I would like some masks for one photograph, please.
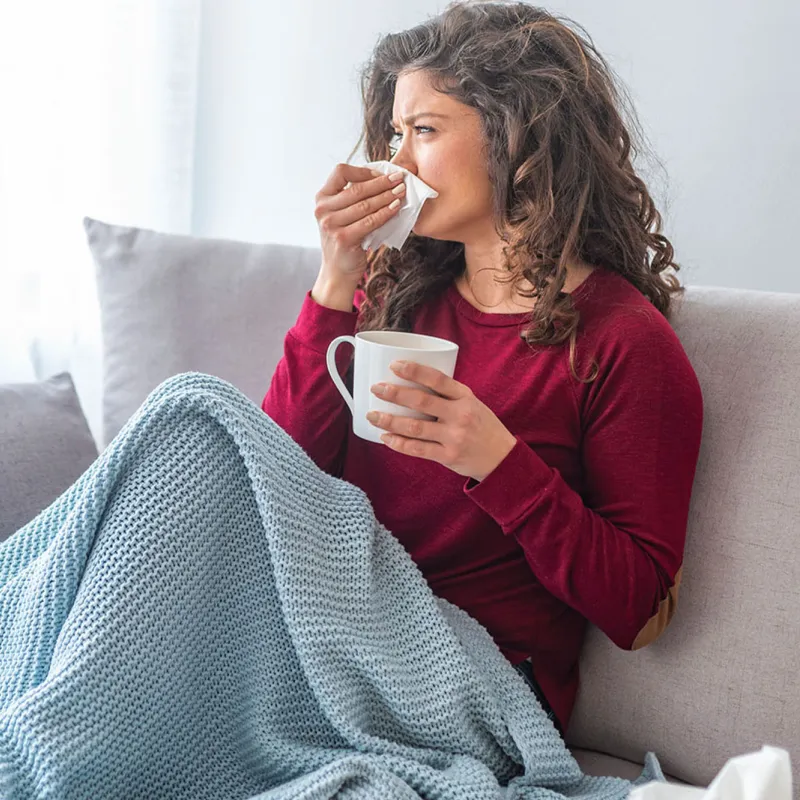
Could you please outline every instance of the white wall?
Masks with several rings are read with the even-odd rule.
[[[641,165],[666,220],[665,231],[674,243],[684,282],[800,293],[800,261],[793,246],[800,224],[796,188],[800,182],[800,70],[794,47],[800,31],[800,3],[794,0],[673,0],[668,4],[623,0],[557,0],[546,7],[583,25],[629,89],[646,132],[667,173]],[[407,0],[397,4],[363,0],[345,2],[254,0],[204,0],[196,160],[194,232],[199,235],[318,245],[312,199],[337,161],[345,160],[360,132],[357,72],[380,34],[411,27],[446,5],[432,0]]]

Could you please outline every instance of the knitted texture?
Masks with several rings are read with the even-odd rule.
[[[0,547],[0,795],[4,798],[247,798],[316,800],[320,798],[578,798],[608,800],[627,797],[632,784],[616,778],[585,778],[524,681],[477,622],[455,606],[435,597],[407,552],[375,518],[368,497],[357,487],[323,473],[282,429],[230,384],[204,374],[188,373],[167,380],[154,391],[107,449],[69,490]],[[656,759],[649,755],[644,778],[662,778]]]

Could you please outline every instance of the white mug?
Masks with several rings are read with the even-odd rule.
[[[453,378],[459,346],[448,340],[420,334],[392,331],[365,331],[352,336],[339,336],[330,343],[327,352],[327,365],[330,375],[353,415],[353,432],[358,436],[369,441],[381,443],[380,437],[386,430],[373,425],[365,418],[368,411],[386,412],[395,415],[430,420],[435,419],[421,412],[380,399],[369,390],[377,383],[391,383],[402,386],[418,388],[435,395],[433,390],[414,382],[400,378],[388,366],[396,360],[411,361],[433,367]],[[353,396],[349,393],[338,371],[335,359],[337,347],[345,341],[354,346]]]

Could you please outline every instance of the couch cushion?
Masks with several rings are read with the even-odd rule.
[[[281,354],[284,335],[296,319],[305,293],[312,287],[320,266],[320,251],[316,249],[190,237],[112,225],[88,218],[83,221],[97,269],[103,343],[103,444],[107,444],[155,387],[174,374],[195,370],[215,375],[232,383],[255,402],[261,403]]]
[[[97,456],[97,450],[78,400],[70,374],[62,373],[40,382],[0,385],[0,523],[0,542],[17,531],[56,499],[88,468]]]
[[[582,659],[582,686],[567,738],[574,746],[607,752],[624,759],[640,762],[646,750],[656,751],[664,770],[694,785],[707,785],[730,757],[771,745],[787,748],[795,763],[800,763],[800,685],[796,665],[800,644],[797,601],[800,572],[800,296],[690,286],[673,322],[698,376],[704,394],[705,416],[703,440],[692,500],[682,583],[677,615],[661,639],[645,649],[632,653],[618,650],[596,629],[590,629]]]

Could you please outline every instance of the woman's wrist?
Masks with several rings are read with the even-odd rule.
[[[328,308],[348,312],[352,312],[357,283],[347,282],[330,277],[321,271],[311,292],[312,299],[319,304]]]

